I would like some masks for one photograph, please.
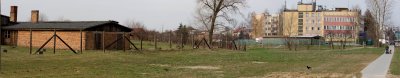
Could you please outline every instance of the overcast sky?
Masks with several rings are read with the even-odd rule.
[[[125,25],[127,21],[132,20],[139,21],[144,23],[148,29],[160,30],[165,29],[176,29],[180,23],[186,24],[190,24],[193,20],[193,16],[196,8],[196,0],[2,0],[1,9],[3,15],[9,15],[10,6],[13,5],[19,6],[18,21],[27,21],[30,17],[30,11],[35,9],[46,15],[51,22],[51,20],[68,19],[74,21],[94,21],[115,20],[121,22],[119,23]],[[253,11],[258,12],[262,12],[266,9],[274,13],[281,7],[285,4],[285,0],[248,0],[248,7],[241,9],[242,13],[246,14]],[[322,5],[326,6],[330,8],[337,7],[352,7],[357,5],[365,9],[365,0],[318,0],[317,5]],[[295,8],[296,4],[299,0],[287,0],[287,8]],[[395,15],[400,13],[399,7],[397,5],[394,9],[393,18],[400,18],[400,15]],[[400,25],[400,23],[396,22],[395,21],[396,25]],[[310,0],[303,0],[308,1]]]

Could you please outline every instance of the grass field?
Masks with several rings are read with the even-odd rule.
[[[397,47],[395,51],[397,51],[393,54],[395,54],[393,57],[391,66],[390,67],[390,71],[392,75],[396,75],[400,76],[400,52],[399,54],[400,50],[398,47]]]
[[[382,49],[372,48],[357,48],[346,50],[319,50],[288,51],[284,49],[268,49],[260,48],[250,49],[245,52],[241,51],[221,50],[209,50],[205,49],[191,50],[165,51],[143,51],[142,53],[136,52],[108,51],[104,53],[101,51],[86,51],[82,54],[76,55],[68,51],[58,51],[55,55],[51,52],[47,52],[43,55],[29,55],[27,48],[15,48],[5,47],[8,51],[8,53],[3,53],[2,60],[2,67],[0,77],[8,78],[31,77],[47,78],[62,77],[68,78],[73,77],[96,78],[170,78],[185,78],[189,77],[212,78],[221,77],[225,78],[240,77],[280,77],[284,76],[301,77],[299,76],[312,77],[316,76],[323,77],[350,77],[357,74],[369,63],[378,57],[381,53]],[[307,70],[306,66],[312,66],[311,70]]]

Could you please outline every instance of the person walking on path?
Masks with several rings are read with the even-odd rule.
[[[394,54],[388,54],[385,52],[384,54],[379,57],[374,61],[372,62],[366,67],[361,71],[362,75],[362,78],[386,78],[386,76],[388,72],[391,62],[393,55]],[[385,47],[386,51],[392,51],[393,53],[395,52],[395,48],[394,45],[389,45],[391,46]]]
[[[385,54],[389,54],[389,45],[385,47]]]

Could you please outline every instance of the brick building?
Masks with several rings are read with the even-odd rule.
[[[122,39],[124,33],[128,33],[132,30],[130,28],[123,26],[119,24],[115,21],[61,21],[43,22],[39,22],[39,11],[35,10],[32,11],[32,16],[31,22],[17,22],[17,7],[12,5],[11,10],[10,18],[5,20],[11,20],[3,24],[2,36],[1,36],[3,44],[8,45],[18,46],[25,47],[29,47],[32,39],[32,47],[38,48],[42,46],[45,42],[52,38],[55,33],[72,48],[78,50],[82,47],[83,50],[99,50],[103,48],[103,45],[107,49],[129,49],[129,43],[126,39]],[[66,45],[63,44],[61,40],[57,38],[56,41],[56,49],[69,49]],[[49,43],[43,47],[45,48],[54,48],[54,39],[52,39]]]

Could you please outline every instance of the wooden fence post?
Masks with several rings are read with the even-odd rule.
[[[183,36],[183,32],[181,35],[181,49],[185,48],[184,47],[184,43]]]
[[[80,53],[83,54],[83,33],[81,29],[80,32]]]
[[[171,50],[172,48],[172,43],[171,38],[172,34],[173,33],[169,32],[169,46]]]
[[[53,43],[53,54],[55,54],[56,48],[56,39],[57,41],[56,34],[56,30],[54,28],[53,40],[54,38]]]
[[[123,42],[122,40],[123,44],[123,52],[126,52],[126,46],[125,48],[126,43],[125,45],[125,40],[123,39],[122,38]],[[125,38],[125,32],[123,32],[123,36],[121,37]]]
[[[102,47],[104,54],[105,52],[105,31],[103,29],[102,36]]]
[[[228,39],[228,35],[226,33],[225,38],[225,42],[224,40],[225,44],[225,48],[228,49],[229,49],[229,44],[228,46],[229,40]]]
[[[192,34],[192,38],[191,43],[192,47],[190,48],[194,48],[195,46],[194,47],[195,44],[195,40],[194,42],[195,38],[194,40],[195,36],[196,35]]]
[[[157,38],[156,34],[154,34],[154,38],[155,50],[157,50]]]
[[[30,45],[29,47],[30,49],[30,54],[32,54],[32,29],[30,27],[30,43],[29,41]]]
[[[140,38],[140,50],[143,50],[143,44],[142,46],[143,42],[143,38]]]

